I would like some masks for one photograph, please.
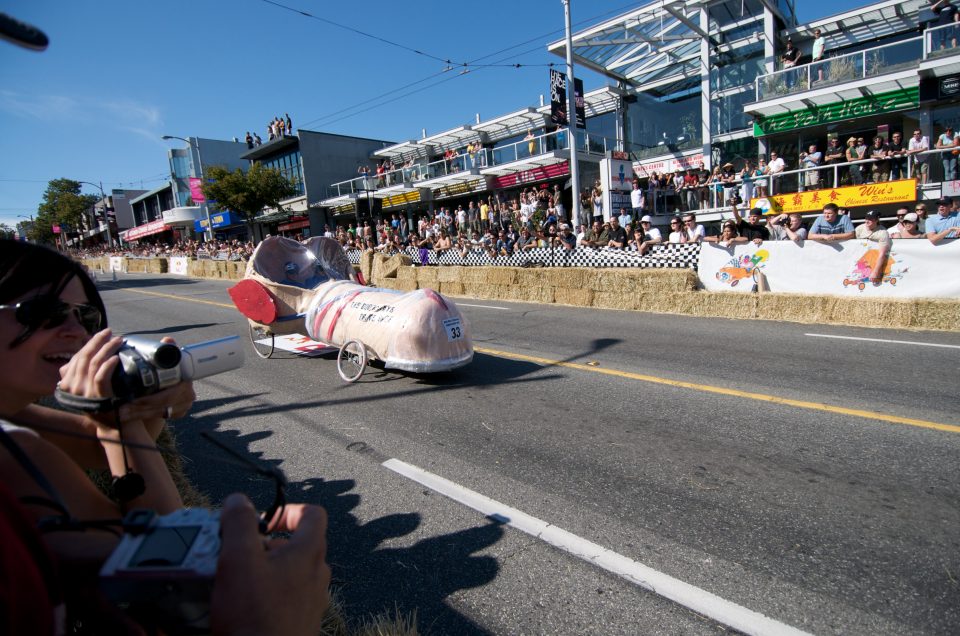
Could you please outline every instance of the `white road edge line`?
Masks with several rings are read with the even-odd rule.
[[[945,348],[960,349],[960,345],[956,345],[907,341],[884,339],[867,338],[835,335],[822,334],[806,333],[805,336],[824,338],[852,340],[884,343],[901,344]]]
[[[499,310],[510,310],[510,308],[504,307],[490,306],[474,304],[470,304],[458,302],[456,302],[457,307],[458,306],[472,307],[479,308],[483,308]]]
[[[722,624],[747,634],[759,636],[810,636],[807,633],[734,603],[637,562],[564,530],[406,462],[393,458],[381,464],[389,469],[485,515],[496,519],[551,545]]]

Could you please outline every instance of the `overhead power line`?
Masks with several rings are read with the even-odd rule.
[[[328,125],[391,103],[467,74],[472,69],[536,66],[529,65],[500,64],[503,60],[490,64],[479,65],[478,62],[521,47],[534,42],[541,43],[544,39],[565,32],[562,27],[477,58],[465,64],[466,69],[457,74],[415,90],[407,92],[393,99],[372,105],[370,101],[375,101],[406,90],[454,70],[449,66],[440,71],[393,89],[338,110],[305,122],[302,126],[308,126],[319,122],[323,125]],[[635,4],[630,4],[575,22],[576,27],[627,9],[632,8]],[[518,57],[540,50],[541,44],[534,48],[511,56]],[[340,117],[335,116],[360,108],[356,112]],[[397,45],[406,50],[411,50],[409,46]],[[379,40],[377,36],[369,36]]]

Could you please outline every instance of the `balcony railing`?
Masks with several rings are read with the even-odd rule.
[[[867,78],[875,77],[917,67],[925,56],[923,36],[826,59],[760,76],[755,79],[756,98],[758,102]]]
[[[960,24],[954,23],[927,29],[924,34],[924,55],[925,59],[933,59],[949,55],[957,55],[960,51],[957,44],[960,43]]]

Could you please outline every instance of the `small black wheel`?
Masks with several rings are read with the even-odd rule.
[[[366,349],[362,342],[355,340],[349,340],[340,347],[337,358],[337,367],[339,375],[344,381],[350,383],[354,382],[360,378],[364,372],[367,360],[367,356]]]
[[[273,333],[260,325],[250,323],[250,338],[255,352],[259,358],[267,359],[271,357],[275,349],[275,337]]]

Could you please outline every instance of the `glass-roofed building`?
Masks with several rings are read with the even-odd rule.
[[[960,57],[957,46],[960,25],[948,15],[933,14],[927,0],[888,0],[798,25],[794,0],[679,0],[650,3],[572,35],[574,63],[609,77],[625,97],[621,108],[623,147],[629,153],[637,176],[685,170],[703,163],[707,169],[732,161],[736,168],[776,151],[785,160],[788,173],[802,168],[800,155],[813,144],[823,151],[833,138],[843,147],[849,137],[882,138],[886,144],[897,132],[905,145],[917,129],[930,142],[929,173],[917,181],[917,198],[932,198],[955,193],[956,168],[951,174],[945,153],[933,150],[936,140],[960,117]],[[776,181],[781,192],[802,189],[800,173]],[[847,184],[847,168],[839,169],[819,181],[837,186]],[[822,32],[823,58],[813,60],[814,33]],[[788,39],[798,51],[791,68],[784,68]],[[549,51],[565,58],[567,44],[562,40],[549,45]],[[911,157],[911,174],[918,157]]]

